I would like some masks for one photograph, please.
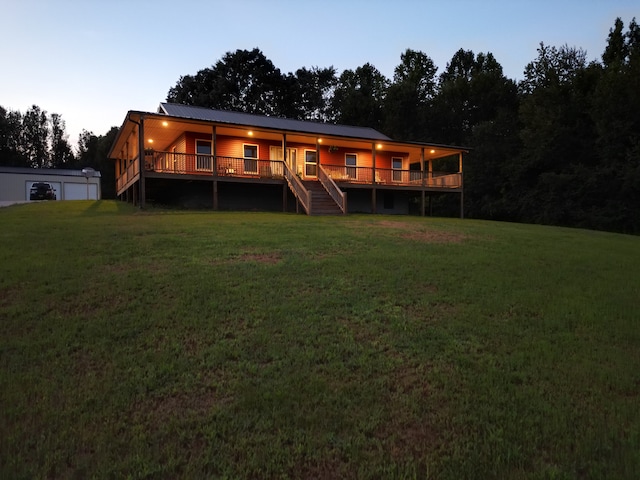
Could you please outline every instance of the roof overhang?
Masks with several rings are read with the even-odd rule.
[[[238,123],[195,119],[165,114],[162,110],[158,113],[135,111],[128,112],[109,152],[108,158],[117,158],[119,152],[125,149],[126,142],[138,142],[136,128],[144,119],[144,143],[146,147],[161,151],[168,149],[182,133],[186,131],[212,136],[215,128],[216,135],[268,139],[281,142],[285,134],[287,143],[318,144],[348,148],[371,149],[389,152],[408,152],[415,156],[423,154],[425,159],[435,159],[468,152],[469,148],[432,143],[408,142],[394,141],[383,135],[379,138],[365,138],[342,135],[325,134],[295,129],[270,128],[251,125],[246,122]],[[296,121],[291,125],[304,127],[305,122]]]

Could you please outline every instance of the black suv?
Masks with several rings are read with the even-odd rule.
[[[33,183],[30,190],[30,200],[56,200],[56,195],[55,191],[49,183],[43,183],[39,182],[37,183]]]

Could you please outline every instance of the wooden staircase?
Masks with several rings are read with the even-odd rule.
[[[343,212],[319,181],[307,181],[302,182],[305,188],[311,192],[312,199],[310,215],[341,215]]]

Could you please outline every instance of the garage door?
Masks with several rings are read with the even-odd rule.
[[[75,183],[64,183],[64,200],[87,200],[87,186],[88,188],[89,199],[93,200],[97,200],[97,184]]]

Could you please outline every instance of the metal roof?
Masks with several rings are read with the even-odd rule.
[[[290,132],[307,133],[315,135],[322,135],[384,141],[393,140],[373,128],[365,127],[332,124],[266,116],[240,112],[217,110],[207,108],[168,103],[161,103],[158,112],[174,117],[258,128],[262,128]]]
[[[62,169],[37,168],[19,167],[10,167],[0,166],[0,173],[24,174],[43,175],[73,176],[82,177],[86,177],[82,170]],[[94,171],[92,177],[101,177],[100,171]]]

